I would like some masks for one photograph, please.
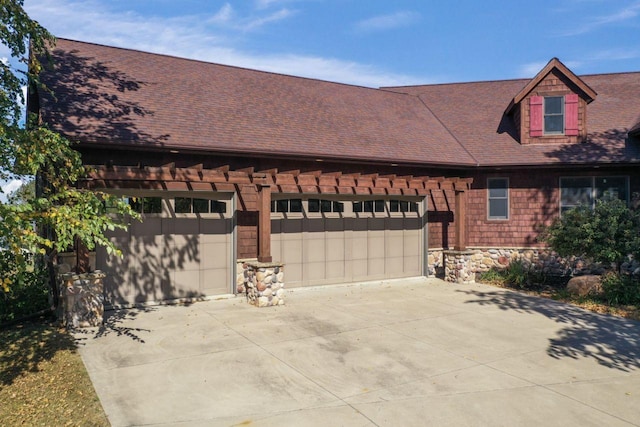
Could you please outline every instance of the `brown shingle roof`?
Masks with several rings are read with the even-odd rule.
[[[236,153],[270,153],[289,156],[468,167],[475,166],[536,165],[640,162],[640,147],[637,142],[626,140],[629,131],[640,122],[640,72],[582,76],[578,79],[587,92],[598,95],[588,106],[588,141],[580,144],[520,144],[511,118],[503,113],[510,102],[532,82],[528,79],[373,89],[232,67],[81,42],[59,39],[53,55],[57,68],[43,73],[43,80],[55,92],[56,102],[45,95],[41,101],[43,119],[55,129],[84,144],[137,146],[147,148],[182,149]]]
[[[54,91],[57,101],[44,97],[41,101],[43,119],[55,129],[84,144],[131,144],[148,148],[185,149],[243,153],[273,153],[282,155],[405,163],[473,165],[474,161],[417,97],[392,92],[257,71],[74,41],[59,39],[53,53],[56,69],[43,74],[42,79]]]
[[[511,118],[503,114],[507,105],[531,81],[527,79],[402,87],[386,89],[412,94],[420,97],[456,138],[482,166],[531,165],[546,165],[562,163],[580,164],[601,163],[640,162],[640,147],[637,143],[626,141],[627,134],[637,121],[640,108],[640,72],[580,76],[581,80],[597,93],[596,99],[587,106],[588,139],[584,144],[542,144],[522,145],[517,141],[516,129]]]

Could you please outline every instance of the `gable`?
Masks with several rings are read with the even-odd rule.
[[[587,125],[587,105],[594,100],[597,94],[592,88],[560,62],[557,58],[553,58],[546,66],[515,95],[505,111],[505,115],[512,117],[516,125],[519,142],[524,145],[530,144],[553,143],[574,143],[584,141],[588,132]]]

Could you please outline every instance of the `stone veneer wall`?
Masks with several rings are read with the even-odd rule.
[[[103,280],[106,275],[100,271],[95,271],[91,273],[78,274],[67,272],[58,275],[60,286],[60,304],[58,317],[67,328],[88,327],[99,326],[103,323],[104,313],[104,292]]]
[[[445,273],[445,280],[453,282],[472,282],[476,273],[482,273],[494,268],[504,269],[513,261],[521,261],[536,271],[555,276],[572,276],[590,274],[602,274],[607,270],[607,266],[586,263],[583,259],[577,257],[563,258],[548,249],[542,248],[470,248],[466,251],[462,252],[443,250],[429,251],[428,266],[429,275],[433,274],[444,265]],[[622,265],[622,270],[635,275],[640,275],[640,261],[630,259]]]
[[[238,260],[236,287],[236,293],[246,295],[248,302],[259,307],[264,307],[281,305],[285,305],[284,290],[284,265],[280,263],[261,263],[254,259],[250,260]]]

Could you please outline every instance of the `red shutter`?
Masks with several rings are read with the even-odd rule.
[[[538,137],[543,135],[543,97],[539,96],[532,96],[529,103],[530,105],[530,128],[529,132],[531,137]]]
[[[579,100],[577,94],[570,94],[565,96],[565,135],[570,136],[578,136],[578,110]]]

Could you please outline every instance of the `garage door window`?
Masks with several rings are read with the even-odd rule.
[[[135,212],[147,214],[158,214],[162,213],[162,199],[159,197],[132,197],[128,200],[131,207]]]
[[[344,203],[335,201],[318,199],[308,199],[308,212],[313,213],[340,213],[344,212]]]
[[[418,212],[418,203],[414,202],[395,200],[390,200],[389,205],[389,212],[396,213],[400,212],[404,213],[409,212]]]
[[[226,202],[222,201],[213,200],[197,198],[190,198],[176,197],[174,200],[174,207],[175,213],[185,214],[192,213],[198,214],[207,213],[211,213],[226,214]]]
[[[353,202],[353,212],[357,213],[361,213],[363,212],[368,213],[381,212],[385,212],[385,200],[379,200],[369,200],[363,201]]]
[[[303,211],[302,206],[302,199],[282,199],[280,200],[273,200],[271,206],[271,212],[286,213],[300,213]]]

